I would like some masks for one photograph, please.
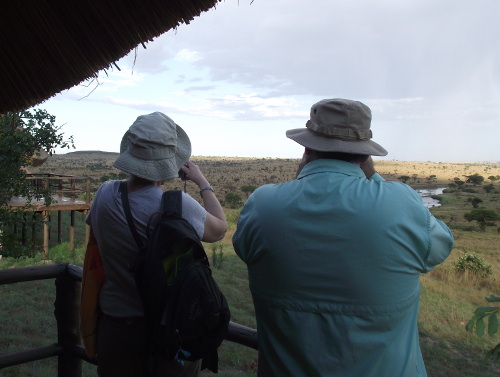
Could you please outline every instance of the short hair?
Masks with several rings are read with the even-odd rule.
[[[354,154],[339,152],[329,152],[323,151],[311,150],[314,155],[319,159],[331,159],[340,160],[348,162],[354,161],[355,162],[363,162],[369,157],[368,155],[358,154]]]

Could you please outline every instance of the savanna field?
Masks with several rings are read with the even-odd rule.
[[[483,223],[465,217],[478,206],[500,213],[500,163],[456,163],[381,161],[375,160],[376,169],[387,180],[404,181],[414,188],[448,188],[444,194],[438,197],[442,205],[430,209],[434,215],[448,224],[455,236],[455,247],[450,257],[433,271],[421,277],[422,293],[419,320],[421,343],[429,377],[491,377],[500,375],[500,360],[491,359],[485,353],[500,342],[500,334],[480,337],[464,329],[478,306],[489,305],[484,298],[491,295],[500,295],[500,221]],[[227,217],[229,229],[224,239],[218,243],[205,245],[216,278],[229,302],[233,321],[251,327],[255,327],[253,306],[248,287],[246,268],[233,251],[231,241],[241,206],[254,188],[267,183],[280,183],[294,178],[299,159],[252,159],[209,157],[193,157],[215,189],[219,200],[223,203]],[[55,343],[57,338],[54,310],[55,289],[53,280],[0,286],[0,354]],[[110,165],[117,157],[116,153],[94,152],[77,152],[51,157],[42,167],[30,169],[32,173],[54,173],[92,177],[92,192],[105,180],[126,178]],[[52,237],[48,260],[44,260],[43,251],[24,258],[8,258],[8,251],[4,249],[0,269],[44,263],[66,262],[83,265],[85,227],[83,214],[77,213],[76,235],[77,249],[70,253],[65,233],[62,244],[58,245],[56,237]],[[226,341],[220,348],[220,377],[256,376],[257,351]],[[57,376],[57,370],[54,358],[2,369],[0,376]],[[184,189],[184,183],[176,179],[165,185],[166,189]],[[84,363],[84,376],[97,376],[95,366]],[[186,189],[195,198],[199,198],[197,186],[187,182]],[[482,176],[484,181],[466,180],[472,176]],[[203,376],[213,375],[204,371]]]

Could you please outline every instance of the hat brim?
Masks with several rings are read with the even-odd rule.
[[[336,138],[329,138],[324,136],[320,136],[307,128],[299,128],[286,131],[286,136],[303,146],[314,150],[326,152],[335,152],[379,156],[385,156],[389,153],[384,148],[375,142],[370,140],[357,141],[353,140],[344,140]]]
[[[154,160],[145,160],[132,155],[128,151],[128,130],[123,137],[120,146],[120,155],[113,164],[114,167],[125,172],[154,182],[158,182],[178,177],[178,172],[183,165],[187,162],[191,155],[191,145],[190,140],[186,132],[178,125],[176,125],[177,139],[176,153],[171,157],[166,159]]]

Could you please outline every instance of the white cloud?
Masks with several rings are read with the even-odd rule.
[[[183,49],[177,53],[174,58],[176,60],[183,62],[193,62],[197,61],[201,59],[200,55],[198,52],[187,49]]]
[[[255,0],[250,6],[250,1],[226,0],[212,10],[149,43],[146,50],[141,47],[117,63],[122,71],[113,70],[100,74],[98,87],[77,87],[66,93],[66,97],[99,107],[106,105],[114,106],[112,110],[134,118],[138,112],[162,111],[191,125],[194,133],[206,136],[197,140],[202,144],[208,140],[221,141],[217,146],[203,145],[206,154],[223,154],[238,151],[251,153],[246,147],[253,144],[255,153],[266,156],[266,147],[278,156],[295,152],[294,145],[283,142],[284,129],[303,126],[308,118],[310,105],[323,98],[341,97],[361,100],[372,108],[375,139],[390,151],[388,158],[418,160],[450,160],[499,159],[497,144],[500,136],[500,50],[498,46],[500,1],[494,0],[377,0],[309,0]],[[252,142],[254,135],[244,134],[249,128],[266,129],[270,137],[280,138],[267,144]],[[120,116],[120,136],[130,122]]]

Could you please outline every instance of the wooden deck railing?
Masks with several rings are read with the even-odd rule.
[[[75,245],[75,211],[81,212],[86,214],[91,205],[91,179],[86,177],[48,173],[46,174],[30,174],[26,176],[26,180],[32,188],[31,197],[11,197],[5,207],[29,212],[33,212],[33,216],[40,214],[43,218],[43,248],[47,258],[49,248],[50,228],[53,213],[57,213],[57,237],[58,243],[62,243],[62,213],[65,212],[70,214],[69,239],[70,250],[73,250]],[[26,245],[27,225],[26,221],[21,224],[21,243]],[[36,244],[37,235],[36,229],[37,222],[33,221],[31,224],[31,233],[32,245]],[[45,190],[50,194],[50,201],[45,200],[49,198],[40,197]],[[13,227],[13,232],[17,233],[17,223]],[[88,238],[88,232],[84,237]]]
[[[79,318],[80,288],[82,276],[82,268],[66,263],[59,264],[0,270],[0,285],[47,279],[55,279],[56,290],[55,309],[55,315],[57,326],[57,343],[47,345],[7,354],[0,354],[0,369],[7,367],[56,356],[58,357],[58,377],[76,377],[82,375],[82,359],[96,365],[98,361],[88,359],[81,344],[79,333]],[[230,321],[228,334],[225,339],[254,349],[258,349],[257,330]]]

